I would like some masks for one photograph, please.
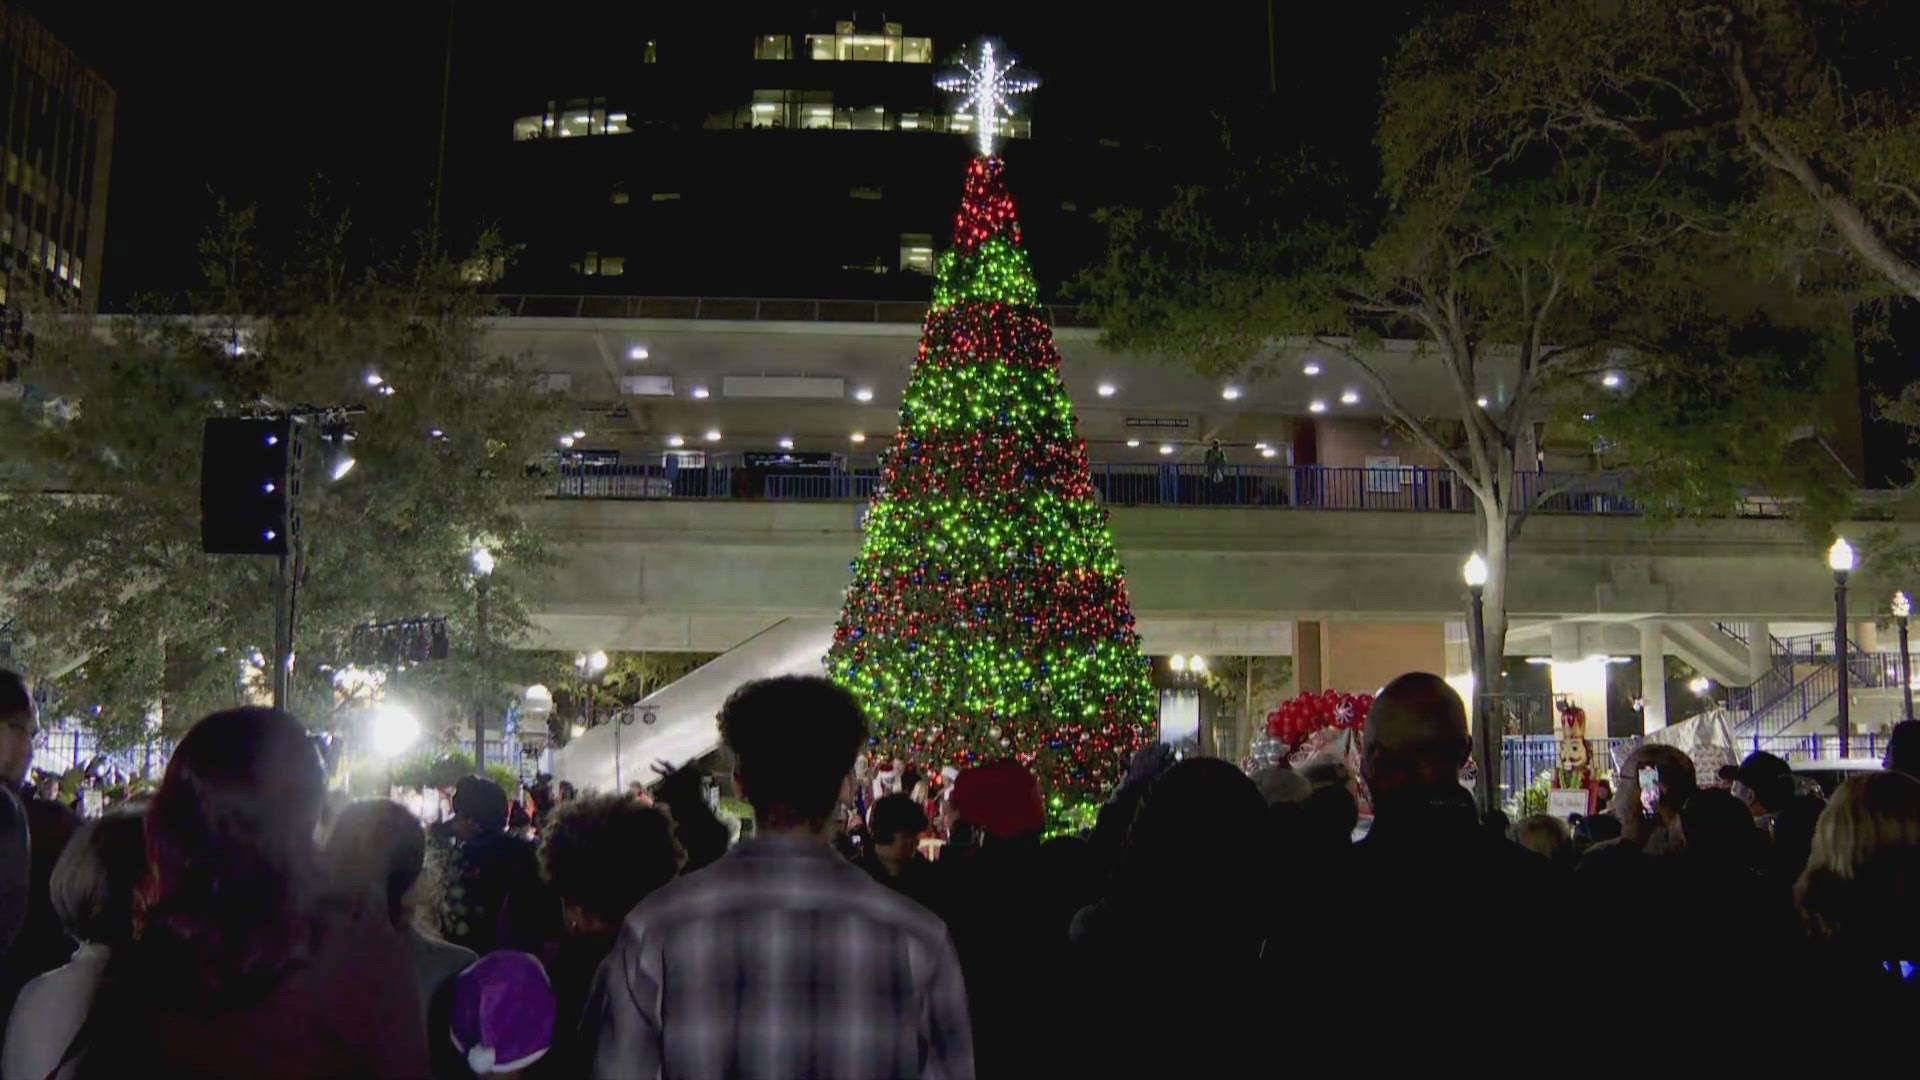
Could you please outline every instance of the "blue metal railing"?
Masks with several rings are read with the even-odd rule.
[[[1093,487],[1105,503],[1136,506],[1248,507],[1431,512],[1470,512],[1473,499],[1449,470],[1412,467],[1386,469],[1184,463],[1095,463],[1090,471]],[[725,460],[692,467],[658,464],[562,463],[556,475],[555,497],[623,499],[760,497],[773,500],[858,501],[872,497],[879,469],[856,463],[828,470],[754,471],[761,481],[736,490],[737,465]],[[1624,496],[1624,478],[1610,474],[1518,473],[1515,479],[1517,490],[1538,502],[1534,513],[1632,515],[1640,509]]]
[[[878,471],[863,470],[851,472],[841,471],[766,475],[763,487],[763,497],[770,500],[855,501],[870,499],[878,481]]]
[[[558,470],[555,496],[565,498],[613,499],[724,498],[732,496],[732,465],[724,463],[693,467],[680,467],[670,464],[563,464]]]
[[[1778,737],[1790,728],[1802,722],[1839,692],[1838,666],[1830,660],[1791,685],[1785,693],[1735,722],[1735,735],[1741,739]],[[1875,688],[1899,684],[1899,656],[1892,653],[1850,653],[1848,660],[1849,688]],[[1791,671],[1791,667],[1774,669],[1776,672]]]
[[[1559,752],[1557,737],[1551,734],[1504,735],[1501,762],[1502,781],[1505,793],[1509,796],[1532,784],[1542,771],[1556,767]],[[1603,775],[1611,771],[1612,749],[1616,745],[1637,743],[1637,739],[1630,737],[1589,739],[1595,763]]]
[[[1814,760],[1834,760],[1840,757],[1838,736],[1833,731],[1795,735],[1743,735],[1734,737],[1735,751],[1742,756],[1751,752],[1764,750],[1789,761]],[[1886,749],[1886,739],[1879,732],[1857,731],[1851,734],[1848,755],[1853,758],[1882,758]]]

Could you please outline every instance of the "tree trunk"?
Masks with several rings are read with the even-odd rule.
[[[1478,499],[1479,549],[1487,568],[1487,579],[1481,595],[1479,676],[1474,685],[1475,701],[1468,704],[1474,723],[1474,758],[1482,773],[1483,811],[1488,812],[1501,808],[1502,731],[1495,730],[1491,711],[1480,704],[1496,687],[1503,662],[1508,618],[1506,596],[1515,481],[1512,451],[1499,442],[1486,447],[1484,456],[1491,474],[1481,486],[1485,494]]]

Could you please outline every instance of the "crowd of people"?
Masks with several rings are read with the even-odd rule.
[[[824,679],[787,677],[745,684],[724,705],[718,725],[754,827],[737,843],[709,808],[698,773],[672,770],[649,793],[577,794],[540,810],[537,837],[514,827],[507,793],[483,778],[461,780],[444,830],[385,799],[332,803],[315,745],[294,717],[259,707],[209,715],[182,738],[151,801],[83,824],[48,813],[21,791],[38,719],[19,679],[0,672],[1,945],[7,1019],[0,1080],[143,1075],[226,1077],[919,1077],[1218,1074],[1283,1051],[1299,1062],[1338,1059],[1334,1038],[1393,1025],[1370,1053],[1437,1062],[1480,1027],[1574,980],[1577,1007],[1612,994],[1653,1020],[1712,1015],[1713,995],[1679,996],[1692,977],[1899,1005],[1920,988],[1920,791],[1917,728],[1898,732],[1888,770],[1845,781],[1828,801],[1795,787],[1783,761],[1754,754],[1719,787],[1702,785],[1685,753],[1647,743],[1618,772],[1609,808],[1579,823],[1483,816],[1460,778],[1469,750],[1466,708],[1441,678],[1413,672],[1382,689],[1367,720],[1360,777],[1335,764],[1257,772],[1155,746],[1137,755],[1089,832],[1050,836],[1040,785],[1018,761],[987,762],[957,773],[947,800],[948,837],[935,862],[920,854],[929,814],[905,793],[874,801],[857,851],[835,841],[869,725],[853,699]],[[1364,784],[1375,815],[1357,844],[1354,784]]]

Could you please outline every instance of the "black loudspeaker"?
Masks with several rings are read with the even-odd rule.
[[[212,554],[282,555],[289,551],[300,454],[296,426],[291,419],[212,418],[205,422],[200,496],[202,551]]]

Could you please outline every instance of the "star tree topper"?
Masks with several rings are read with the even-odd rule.
[[[975,138],[981,157],[992,157],[994,140],[1003,119],[1011,119],[1014,115],[1009,100],[1011,95],[1030,92],[1038,86],[1038,80],[1029,76],[1013,74],[1014,62],[1010,58],[1003,62],[997,58],[993,41],[983,41],[979,47],[979,62],[972,65],[963,57],[958,61],[961,71],[939,77],[935,84],[942,90],[965,95],[956,111],[957,116],[972,112]]]

